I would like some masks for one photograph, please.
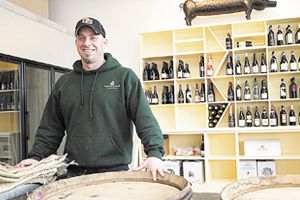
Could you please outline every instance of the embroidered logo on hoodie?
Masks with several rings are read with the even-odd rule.
[[[111,89],[119,89],[120,87],[120,85],[115,83],[115,81],[111,81],[109,85],[104,85],[104,88]]]

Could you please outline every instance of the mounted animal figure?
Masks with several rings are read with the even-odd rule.
[[[267,7],[276,7],[277,3],[276,1],[262,0],[205,0],[199,1],[187,0],[182,4],[179,6],[183,8],[183,9],[185,13],[185,17],[186,23],[189,27],[191,25],[191,21],[197,16],[204,16],[224,14],[239,12],[245,11],[246,15],[246,19],[249,20],[251,19],[250,14],[251,16],[252,9],[259,10],[263,10]]]

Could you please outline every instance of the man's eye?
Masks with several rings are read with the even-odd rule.
[[[92,36],[90,39],[94,41],[98,39],[97,38],[96,36]]]

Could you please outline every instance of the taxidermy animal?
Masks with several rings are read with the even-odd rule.
[[[276,7],[277,3],[276,1],[264,0],[205,0],[199,1],[187,0],[182,4],[179,6],[183,8],[183,9],[185,13],[185,17],[186,23],[189,27],[191,25],[191,21],[197,16],[206,16],[224,14],[239,12],[245,11],[246,15],[246,19],[249,20],[251,19],[250,14],[251,16],[252,9],[259,10],[263,10],[267,7]]]

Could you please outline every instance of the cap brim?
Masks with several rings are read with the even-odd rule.
[[[97,35],[101,34],[91,25],[87,24],[80,24],[82,25],[78,26],[75,32],[75,36],[78,36],[78,34],[81,28],[86,27],[87,27],[91,28],[96,35]]]

